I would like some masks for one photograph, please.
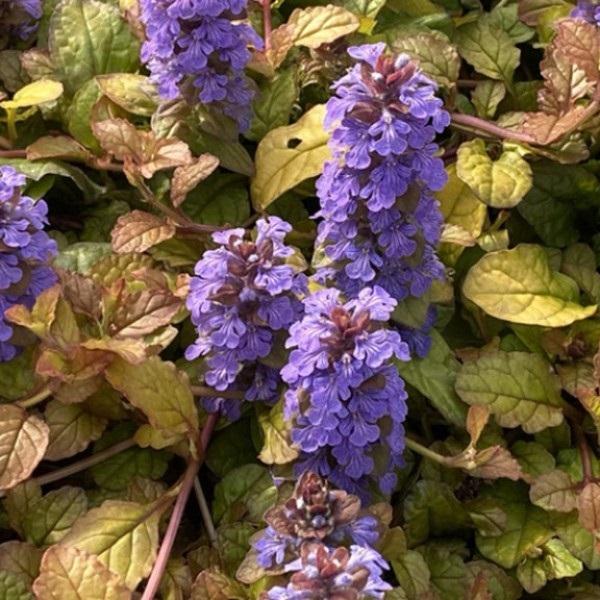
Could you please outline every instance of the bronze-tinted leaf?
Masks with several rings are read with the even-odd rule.
[[[49,441],[49,429],[42,419],[34,415],[30,415],[23,409],[15,405],[0,405],[0,489],[5,490],[13,487],[29,477],[43,457]]]
[[[112,572],[95,556],[83,550],[59,544],[51,547],[44,553],[39,577],[34,581],[33,590],[37,600],[128,600],[133,596],[118,575]]]
[[[171,183],[170,197],[173,205],[178,206],[182,204],[185,199],[187,194],[201,181],[207,178],[219,165],[219,160],[215,156],[206,153],[201,155],[190,164],[177,167],[174,172]]]
[[[120,254],[134,252],[144,252],[153,246],[171,238],[175,233],[175,226],[162,218],[143,211],[136,210],[120,216],[112,232],[112,248]]]

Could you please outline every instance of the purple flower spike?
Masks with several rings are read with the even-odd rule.
[[[186,350],[186,359],[191,360],[205,355],[208,369],[205,374],[205,383],[219,391],[244,389],[247,400],[275,401],[277,395],[278,375],[276,370],[256,363],[270,354],[273,347],[275,332],[287,330],[301,315],[302,305],[297,296],[306,293],[306,277],[294,266],[286,262],[294,251],[284,244],[284,238],[291,229],[291,225],[275,216],[257,221],[255,240],[245,238],[245,230],[240,228],[215,233],[212,238],[220,247],[206,252],[195,268],[195,276],[191,280],[187,305],[198,334],[196,342]],[[216,397],[206,401],[206,408],[212,411],[222,409],[230,419],[238,418],[240,407],[238,401]]]
[[[25,183],[25,176],[8,166],[0,166],[0,363],[11,359],[17,354],[17,348],[11,341],[13,334],[13,327],[4,317],[5,311],[14,305],[23,304],[31,308],[39,294],[57,281],[55,275],[46,263],[54,257],[57,251],[56,243],[42,230],[47,223],[47,205],[42,199],[36,202],[31,198],[21,195],[21,189]]]
[[[183,95],[192,101],[212,105],[237,121],[241,130],[247,129],[250,122],[250,107],[254,91],[243,73],[250,56],[248,46],[261,47],[262,41],[250,25],[239,21],[245,17],[246,0],[141,0],[142,19],[146,27],[147,39],[142,48],[141,57],[148,67],[162,97],[169,100]]]
[[[384,43],[350,48],[349,53],[358,63],[333,86],[336,93],[328,102],[325,126],[331,130],[330,146],[333,154],[317,184],[323,220],[319,227],[318,244],[322,245],[331,267],[318,273],[316,277],[322,281],[330,280],[349,297],[356,297],[365,284],[382,286],[394,299],[402,300],[409,296],[421,296],[428,290],[433,280],[443,277],[444,270],[434,251],[439,239],[443,219],[432,193],[445,185],[446,177],[442,160],[436,156],[439,147],[433,141],[449,124],[450,118],[436,94],[437,88],[405,54],[395,57],[386,54]]]
[[[403,421],[406,415],[406,394],[404,384],[392,362],[394,358],[409,361],[409,348],[397,332],[384,327],[397,302],[381,287],[363,288],[356,298],[344,304],[337,289],[327,289],[316,292],[304,300],[305,316],[291,327],[287,346],[293,349],[281,375],[290,388],[286,394],[286,411],[288,418],[295,418],[292,440],[303,451],[297,465],[298,471],[313,470],[347,491],[365,499],[369,498],[369,489],[374,483],[385,493],[391,493],[396,483],[395,468],[401,466],[404,443]]]

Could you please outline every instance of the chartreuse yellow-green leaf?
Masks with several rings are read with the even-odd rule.
[[[485,536],[476,533],[476,543],[480,553],[486,558],[507,569],[514,568],[527,556],[552,537],[548,514],[540,508],[534,506],[529,503],[526,485],[501,479],[495,482],[493,486],[483,489],[481,497],[494,499],[500,503],[507,515],[507,521],[503,533],[496,536]]]
[[[129,600],[132,596],[131,592],[118,575],[112,572],[94,555],[79,549],[59,544],[51,547],[45,552],[41,565],[40,574],[32,586],[38,600]]]
[[[436,194],[445,223],[458,226],[465,230],[475,238],[481,234],[487,215],[486,205],[482,203],[471,189],[456,173],[456,165],[452,164],[447,168],[448,180],[443,189]],[[440,255],[445,262],[450,265],[454,265],[465,248],[456,244],[443,243],[440,248]]]
[[[76,522],[62,543],[96,555],[106,568],[120,576],[130,589],[135,589],[141,580],[149,574],[156,557],[159,533],[158,526],[161,513],[166,508],[165,503],[158,502],[150,505],[143,505],[131,502],[108,500],[99,507],[89,511]]]
[[[114,360],[106,371],[107,380],[128,399],[130,403],[144,413],[153,427],[160,430],[167,429],[171,434],[180,433],[196,433],[199,426],[197,411],[187,377],[184,373],[178,370],[173,363],[163,361],[158,357],[153,357],[138,365],[132,365],[122,359]]]
[[[0,102],[0,106],[6,109],[15,109],[35,106],[58,99],[63,94],[63,86],[60,82],[48,79],[40,79],[21,88],[14,94],[13,99]]]
[[[283,409],[283,402],[280,401],[270,409],[263,412],[258,416],[259,423],[263,433],[264,438],[262,450],[259,455],[259,459],[266,464],[286,464],[298,457],[298,450],[292,446],[290,437],[291,423],[284,418]]]
[[[461,399],[471,405],[487,405],[498,423],[504,427],[514,427],[521,426],[527,433],[534,433],[561,423],[564,418],[561,407],[560,386],[557,376],[552,373],[550,365],[541,355],[524,352],[491,351],[482,354],[475,360],[464,362],[456,377],[456,390]]]
[[[498,159],[494,160],[487,154],[485,142],[480,139],[474,139],[461,145],[457,152],[456,175],[471,188],[478,198],[488,205],[495,208],[510,208],[516,206],[524,197],[531,188],[533,179],[530,166],[515,149],[505,149]]]
[[[463,285],[464,296],[491,316],[515,323],[553,327],[565,326],[595,314],[597,305],[583,306],[579,303],[579,292],[576,284],[570,277],[552,270],[547,253],[541,246],[530,244],[520,244],[514,249],[498,251],[485,255],[468,272]]]
[[[0,598],[8,600],[34,600],[34,597],[28,588],[27,584],[15,572],[4,571],[0,570]]]
[[[329,158],[330,152],[327,146],[328,135],[323,128],[323,120],[325,113],[325,105],[317,105],[304,114],[297,122],[289,126],[280,127],[272,130],[259,143],[255,156],[256,172],[251,185],[252,200],[258,210],[262,210],[269,206],[275,199],[301,182],[320,173],[324,162]]]
[[[330,43],[338,38],[356,31],[360,24],[358,17],[348,10],[342,7],[329,4],[325,6],[313,6],[302,9],[297,9],[293,11],[288,20],[287,24],[291,29],[291,34],[294,45],[317,48],[324,43]]]

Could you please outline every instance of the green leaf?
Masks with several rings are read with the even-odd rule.
[[[250,540],[256,529],[252,524],[245,522],[238,522],[234,523],[225,523],[220,525],[217,531],[218,541],[218,545],[222,557],[225,570],[229,575],[234,576],[239,566],[250,549]]]
[[[519,8],[518,3],[497,4],[492,11],[482,18],[489,23],[500,27],[512,40],[516,44],[524,43],[533,37],[535,32],[522,21],[519,17]]]
[[[131,600],[131,591],[126,588],[119,576],[111,572],[93,555],[79,549],[58,545],[50,548],[44,556],[39,577],[35,581],[33,588],[37,598],[69,600],[93,599],[110,600]]]
[[[34,596],[29,590],[27,584],[16,574],[11,572],[0,570],[0,597],[3,600],[34,600]]]
[[[532,164],[533,180],[533,187],[518,207],[518,211],[533,228],[545,244],[555,247],[564,247],[576,241],[579,236],[576,225],[576,213],[573,208],[581,209],[598,206],[600,199],[600,184],[595,175],[579,165],[560,165],[547,160]]]
[[[48,79],[42,79],[33,82],[19,89],[14,95],[12,100],[0,102],[0,106],[8,110],[34,106],[57,100],[63,94],[63,85],[59,82]]]
[[[247,463],[256,453],[252,440],[248,420],[242,420],[231,424],[226,428],[215,433],[208,448],[205,461],[210,470],[220,478],[222,478],[230,471]]]
[[[566,248],[563,253],[560,271],[572,278],[592,302],[600,302],[600,275],[597,271],[595,254],[591,248],[584,244],[574,244]]]
[[[552,532],[549,526],[548,515],[541,509],[530,504],[528,500],[527,488],[522,484],[510,482],[506,480],[497,480],[493,486],[482,491],[482,496],[492,498],[501,503],[507,514],[508,519],[505,530],[500,536],[486,537],[476,533],[476,543],[480,553],[485,557],[495,562],[506,569],[514,568],[527,556],[548,540],[551,536]]]
[[[25,175],[30,179],[37,181],[50,174],[54,174],[71,179],[81,191],[85,200],[92,201],[105,193],[105,188],[95,183],[80,169],[72,165],[58,161],[47,160],[39,161],[30,161],[26,159],[19,159],[1,158],[0,164],[11,166]]]
[[[510,87],[514,72],[519,63],[520,53],[510,36],[500,27],[496,24],[479,19],[461,26],[458,30],[457,40],[459,51],[464,58],[480,73],[496,80],[502,80]]]
[[[454,495],[450,487],[445,484],[433,481],[421,480],[412,487],[404,503],[405,530],[409,545],[414,546],[424,542],[430,537],[448,534],[467,526],[468,522],[468,516],[464,508]]]
[[[571,552],[566,547],[563,542],[557,539],[551,539],[543,546],[544,550],[544,556],[543,560],[544,568],[549,579],[556,579],[568,577],[573,577],[582,571],[583,566],[580,560],[573,556]]]
[[[296,73],[294,69],[287,69],[277,73],[273,79],[266,80],[260,87],[260,92],[253,104],[253,118],[250,129],[246,134],[247,139],[258,141],[274,128],[287,125],[289,121],[291,112],[298,95],[298,86],[296,82]]]
[[[100,153],[101,149],[100,145],[91,128],[92,118],[92,110],[102,95],[100,88],[96,79],[91,79],[80,87],[76,92],[67,110],[65,119],[68,131],[75,139],[86,147],[95,152]]]
[[[551,372],[549,363],[540,355],[523,352],[490,351],[482,354],[476,360],[465,362],[458,373],[456,381],[456,389],[460,397],[470,405],[487,405],[499,424],[504,427],[516,427],[520,425],[526,432],[531,433],[557,425],[563,421],[562,405],[559,381]]]
[[[87,274],[94,265],[103,257],[112,254],[111,247],[109,243],[93,242],[81,242],[72,245],[61,251],[55,260],[54,265],[60,268],[82,274]]]
[[[84,84],[96,75],[108,73],[131,72],[135,71],[139,63],[139,42],[133,35],[115,6],[96,0],[61,0],[54,12],[51,20],[48,43],[52,59],[68,93],[73,94]]]
[[[510,449],[512,455],[516,458],[520,465],[523,472],[530,476],[535,478],[553,469],[555,465],[554,457],[546,450],[542,444],[535,442],[527,442],[520,440],[512,445]]]
[[[397,362],[396,365],[402,377],[411,385],[421,392],[448,421],[458,426],[464,426],[467,409],[457,396],[454,388],[456,375],[459,368],[459,364],[452,352],[440,334],[435,331],[431,331],[432,346],[428,355],[422,359],[415,358],[408,362]]]
[[[295,124],[271,130],[259,143],[255,156],[256,174],[252,181],[251,192],[253,203],[259,211],[269,206],[275,199],[301,182],[320,173],[324,162],[331,156],[327,144],[328,136],[323,127],[323,120],[325,113],[325,105],[317,105],[310,109]]]
[[[102,93],[106,96],[113,102],[128,112],[132,114],[151,117],[157,108],[158,96],[154,86],[146,76],[130,73],[113,73],[106,75],[101,75],[96,77],[96,81]]]
[[[177,370],[173,363],[163,361],[158,357],[151,357],[142,364],[132,365],[119,358],[112,362],[105,373],[110,384],[127,397],[129,402],[144,413],[153,427],[160,430],[166,430],[170,433],[187,433],[194,435],[199,429],[198,414],[188,380],[184,373]]]
[[[486,118],[493,118],[500,103],[504,98],[506,94],[506,88],[504,84],[500,82],[489,80],[479,81],[471,95],[471,99],[476,109],[479,116]]]
[[[121,576],[129,589],[135,589],[141,580],[149,574],[156,557],[158,542],[158,525],[161,512],[165,508],[164,504],[144,505],[128,502],[108,500],[99,507],[89,511],[75,523],[72,529],[62,541],[65,545],[74,547],[96,555],[109,570]]]
[[[481,234],[487,215],[486,205],[482,203],[468,185],[456,175],[456,165],[452,164],[447,167],[448,180],[444,188],[436,194],[445,223],[460,226],[475,238]],[[464,250],[462,247],[446,243],[442,245],[439,251],[442,258],[450,265],[454,265]]]
[[[76,520],[87,511],[87,497],[81,488],[66,486],[56,490],[52,491],[44,495],[28,512],[23,523],[23,528],[27,540],[39,546],[53,544],[62,540]]]
[[[444,600],[464,600],[465,596],[465,588],[467,573],[466,567],[459,553],[453,549],[451,544],[437,543],[431,543],[419,548],[419,551],[423,556],[429,568],[431,576],[431,584]]]
[[[291,35],[294,45],[312,48],[317,48],[325,43],[331,43],[338,38],[356,31],[360,25],[359,20],[354,14],[341,7],[330,4],[326,6],[313,6],[303,9],[295,9],[288,19],[287,26],[291,28]]]
[[[585,564],[588,569],[595,570],[600,570],[600,554],[596,549],[596,541],[593,534],[589,532],[580,525],[576,512],[572,512],[568,514],[556,514],[553,519],[556,532],[559,537],[571,553]]]
[[[0,544],[0,571],[7,571],[18,575],[29,587],[38,574],[43,551],[28,543],[17,541],[11,541]]]
[[[517,205],[532,187],[532,173],[529,164],[523,159],[518,151],[510,149],[505,149],[497,160],[492,160],[487,153],[485,142],[479,138],[461,144],[457,154],[456,172],[459,178],[463,180],[484,203],[495,208],[511,208]]]
[[[37,384],[34,369],[35,364],[33,352],[29,349],[11,360],[4,362],[0,362],[0,397],[2,400],[13,401],[25,397],[35,389]]]
[[[391,561],[391,566],[398,581],[408,600],[417,600],[430,589],[430,583],[431,575],[428,566],[423,557],[420,553],[414,550],[408,550],[401,556]]]
[[[271,408],[258,414],[258,421],[264,437],[262,450],[259,455],[259,459],[265,464],[271,465],[274,464],[280,465],[289,463],[298,457],[299,453],[297,449],[292,446],[290,434],[291,430],[291,423],[284,418],[284,402],[281,400]]]
[[[104,489],[115,491],[127,489],[134,477],[140,477],[152,479],[160,479],[166,472],[170,456],[168,452],[155,450],[150,448],[140,448],[134,447],[123,451],[93,466],[90,470],[95,482]],[[95,444],[94,451],[98,452],[130,437],[133,426],[129,423],[123,422],[106,434]]]
[[[544,587],[547,582],[547,575],[541,560],[533,558],[527,558],[517,566],[516,574],[519,581],[525,590],[530,593],[535,593]]]
[[[87,411],[84,405],[78,404],[64,404],[53,399],[46,405],[44,417],[49,428],[50,441],[45,456],[46,460],[60,460],[74,455],[85,449],[91,441],[95,441],[99,438],[107,424],[106,419],[100,418]]]
[[[260,522],[264,513],[274,502],[277,496],[277,491],[268,472],[264,467],[254,464],[248,464],[231,471],[216,485],[213,506],[213,516],[217,522],[229,523],[238,520],[243,516],[245,522]]]
[[[478,578],[482,578],[486,583],[486,587],[490,594],[490,597],[482,596],[481,600],[517,600],[522,597],[522,590],[517,581],[503,570],[494,564],[483,560],[476,560],[466,564],[467,572],[467,576],[470,582],[474,582]],[[478,598],[472,600],[479,600]]]
[[[491,316],[515,323],[556,327],[564,326],[593,315],[596,311],[596,306],[581,306],[578,301],[579,294],[576,283],[565,275],[552,271],[547,254],[542,247],[529,244],[521,244],[515,248],[486,254],[468,273],[463,284],[463,295]]]
[[[247,180],[243,175],[216,173],[206,179],[189,192],[185,201],[182,206],[184,210],[195,222],[221,226],[226,224],[235,226],[243,223],[250,217],[250,206],[247,188]]]
[[[423,72],[433,79],[440,85],[446,87],[452,87],[458,78],[460,63],[460,58],[455,46],[451,44],[447,36],[438,31],[430,30],[425,30],[402,36],[395,37],[389,42],[394,52],[407,54],[417,61]]]

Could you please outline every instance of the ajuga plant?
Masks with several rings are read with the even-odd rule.
[[[517,600],[600,599],[600,144],[600,4],[590,0],[333,0],[0,0],[0,598],[139,600]]]

